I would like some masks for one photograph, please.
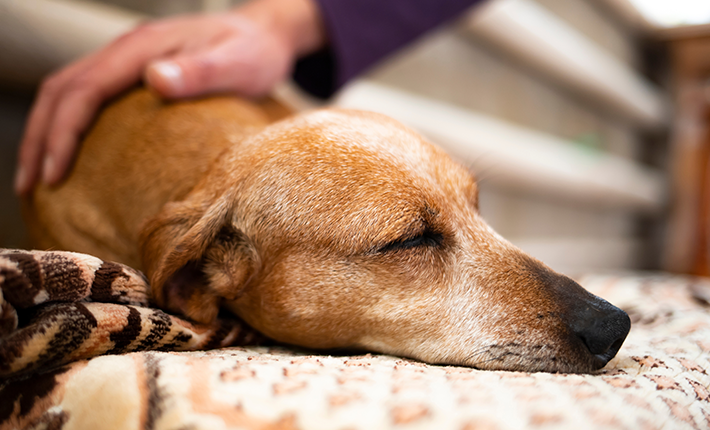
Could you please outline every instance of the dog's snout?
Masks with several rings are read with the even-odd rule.
[[[579,338],[594,357],[599,369],[615,356],[623,343],[630,329],[630,319],[625,312],[605,301],[598,299],[586,303],[581,309],[577,309],[571,323],[571,327],[575,335]]]

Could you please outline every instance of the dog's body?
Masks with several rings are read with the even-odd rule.
[[[27,203],[29,220],[39,246],[85,252],[143,269],[149,277],[157,303],[202,323],[214,319],[220,306],[227,307],[263,333],[279,341],[315,348],[355,347],[418,358],[429,362],[473,365],[479,368],[583,372],[600,368],[616,354],[630,327],[627,315],[515,248],[492,231],[478,215],[476,183],[470,174],[441,151],[391,119],[373,113],[335,110],[318,111],[269,125],[274,111],[243,100],[221,97],[170,104],[163,103],[145,90],[136,90],[108,107],[88,135],[70,178],[57,189],[39,188]]]

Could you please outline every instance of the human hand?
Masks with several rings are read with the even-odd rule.
[[[316,50],[323,44],[325,38],[318,12],[311,0],[256,0],[230,12],[218,15],[193,15],[155,21],[142,25],[122,36],[101,50],[75,62],[47,78],[42,84],[28,119],[20,148],[15,183],[15,192],[23,195],[32,189],[40,178],[50,186],[62,180],[71,165],[82,135],[103,103],[144,79],[145,83],[165,98],[171,99],[189,97],[218,92],[233,92],[252,97],[264,95],[288,75],[297,57]]]

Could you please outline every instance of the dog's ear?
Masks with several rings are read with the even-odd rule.
[[[257,266],[257,255],[247,237],[231,224],[229,198],[224,196],[211,204],[202,202],[196,203],[196,198],[177,203],[168,203],[159,214],[145,224],[141,232],[140,243],[144,269],[150,280],[153,297],[160,307],[186,316],[197,322],[208,323],[216,319],[222,299],[234,300],[239,297],[251,278]]]

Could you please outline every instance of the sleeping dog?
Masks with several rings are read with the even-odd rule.
[[[275,121],[283,113],[274,102],[257,103],[226,96],[166,104],[145,89],[135,89],[106,108],[86,137],[70,177],[58,188],[39,187],[26,202],[28,222],[38,247],[79,251],[142,269],[151,281],[154,300],[163,308],[204,324],[215,319],[220,308],[227,308],[262,333],[278,341],[313,348],[356,348],[416,358],[427,362],[466,365],[486,369],[562,372],[589,372],[603,367],[618,351],[630,328],[628,315],[516,248],[497,234],[480,218],[475,178],[440,149],[388,117],[368,112],[326,109]]]

